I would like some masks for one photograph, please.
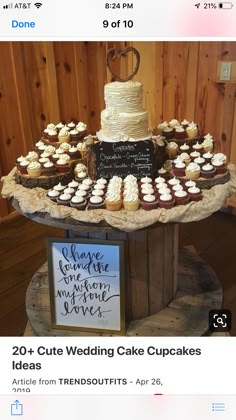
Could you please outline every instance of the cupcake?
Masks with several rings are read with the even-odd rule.
[[[213,158],[214,160],[218,160],[223,162],[225,165],[227,162],[227,158],[225,154],[221,153],[217,153],[215,154],[214,154]]]
[[[64,191],[64,194],[68,194],[72,196],[75,194],[75,189],[70,187],[66,187]]]
[[[162,176],[157,176],[159,177],[155,178],[155,182],[154,180],[155,184],[165,183],[166,179]]]
[[[206,162],[204,158],[200,156],[200,157],[195,158],[193,162],[197,164],[201,167],[204,165],[205,165]]]
[[[70,135],[69,131],[65,128],[63,128],[59,131],[58,135],[58,139],[60,143],[67,142],[67,144],[70,140]]]
[[[82,197],[87,200],[90,196],[89,192],[88,194],[87,191],[83,190],[77,190],[75,193],[76,196],[81,197]]]
[[[105,194],[104,190],[94,189],[93,191],[92,189],[91,195],[96,196],[104,197],[105,195]],[[84,190],[87,191],[89,190]]]
[[[195,187],[196,186],[196,182],[191,180],[187,181],[186,181],[184,185],[184,188],[187,190],[192,187]]]
[[[188,179],[190,180],[194,180],[199,178],[200,177],[200,173],[201,169],[199,165],[193,162],[191,162],[186,168],[185,174]]]
[[[171,190],[166,186],[163,187],[158,189],[158,197],[160,197],[162,195],[171,194]]]
[[[54,146],[50,145],[46,146],[46,147],[44,151],[45,153],[49,153],[51,157],[55,152],[56,154],[56,148]]]
[[[92,188],[88,185],[81,183],[79,186],[78,190],[81,190],[86,191],[87,194],[90,194],[92,192]],[[104,191],[101,192],[104,194]],[[97,190],[95,191],[99,191],[101,190]],[[98,193],[97,195],[99,195]]]
[[[190,146],[188,145],[186,144],[188,143],[184,143],[181,147],[180,145],[180,151],[183,152],[189,152],[190,150]]]
[[[186,137],[186,133],[184,128],[180,126],[176,128],[175,129],[175,139],[178,140],[184,140]]]
[[[39,147],[38,145],[37,151],[40,156],[45,150],[47,146],[43,143],[43,145],[42,143]]]
[[[173,119],[169,122],[168,126],[169,124],[169,127],[174,128],[175,128],[175,127],[180,125],[178,120],[177,119]]]
[[[56,127],[55,127],[57,131],[58,132],[66,126],[61,122],[60,121],[57,125],[56,123]]]
[[[152,179],[151,178],[146,176],[146,177],[141,178],[140,182],[141,184],[152,183]]]
[[[47,129],[44,129],[42,135],[43,139],[48,139],[48,135],[49,129],[45,128]]]
[[[173,193],[177,191],[182,191],[184,189],[183,186],[184,185],[178,184],[176,186],[175,184],[172,188],[172,191]]]
[[[88,210],[103,209],[105,209],[105,203],[103,198],[99,196],[91,196],[88,202]]]
[[[75,194],[75,196],[71,198],[70,205],[70,206],[79,210],[85,210],[87,204],[87,200],[86,200],[82,197],[76,196]]]
[[[207,152],[203,154],[203,158],[205,159],[206,163],[210,163],[212,158],[213,158],[213,154],[211,152]]]
[[[59,161],[60,155],[56,153],[52,155],[51,158],[50,158],[53,163],[56,163],[57,161],[58,159]],[[40,162],[40,159],[39,160]]]
[[[209,179],[214,177],[216,173],[216,169],[211,164],[207,163],[208,164],[203,165],[201,169],[201,175],[204,179],[205,178]]]
[[[227,169],[225,163],[224,164],[223,160],[216,159],[214,156],[213,159],[211,161],[212,166],[215,168],[216,174],[216,175],[223,174],[227,172]]]
[[[76,180],[80,183],[82,183],[83,180],[87,178],[87,172],[83,171],[81,171],[77,173],[74,171],[76,178]]]
[[[17,158],[16,163],[17,169],[20,170],[20,163],[26,160],[26,158],[22,156],[21,156]]]
[[[164,194],[159,197],[159,207],[162,208],[166,209],[170,209],[174,206],[175,202],[175,200],[172,196],[171,194]]]
[[[70,168],[69,162],[64,159],[60,157],[60,158],[56,163],[56,169],[58,173],[64,173],[69,172]]]
[[[172,128],[168,126],[169,127],[165,127],[163,130],[163,136],[168,140],[170,140],[174,138],[174,136],[175,130]]]
[[[163,167],[158,170],[158,175],[166,180],[167,178],[168,180],[169,175],[168,171]]]
[[[30,162],[38,161],[39,157],[38,153],[34,151],[31,151],[27,154],[26,159],[27,160]]]
[[[35,147],[37,151],[40,146],[44,146],[44,142],[42,140],[38,140],[40,141],[36,142]]]
[[[190,153],[190,157],[192,161],[193,161],[197,158],[201,156],[200,153],[201,152],[195,151],[194,151]]]
[[[67,124],[67,126],[70,131],[74,129],[75,129],[76,125],[72,120],[71,122]]]
[[[136,193],[127,193],[124,198],[123,201],[123,205],[125,210],[130,211],[134,211],[138,210],[139,206],[139,201],[138,194]]]
[[[178,190],[180,191],[176,191],[174,194],[175,203],[178,205],[184,205],[188,204],[189,200],[190,200],[190,196],[189,195],[186,191],[182,190]]]
[[[169,158],[171,159],[176,157],[178,153],[178,144],[175,142],[170,142],[167,146],[167,148],[166,148]]]
[[[45,163],[50,162],[50,159],[48,158],[39,158],[38,162],[43,166]]]
[[[70,131],[71,141],[74,142],[72,141],[78,142],[80,140],[81,136],[81,135],[77,129],[75,128]]]
[[[72,160],[75,159],[80,159],[82,157],[80,152],[76,146],[72,146],[69,150],[68,153],[70,157]]]
[[[32,163],[31,161],[27,167],[27,172],[30,178],[36,178],[40,176],[42,171],[41,163],[34,161]]]
[[[189,121],[185,119],[181,122],[181,124],[185,130],[188,126],[189,124]]]
[[[170,188],[172,189],[174,185],[180,184],[180,181],[175,177],[170,179],[169,179],[167,183]]]
[[[174,164],[173,170],[173,174],[178,177],[182,177],[185,176],[185,171],[186,167],[185,163],[180,160]]]
[[[52,129],[49,129],[47,135],[47,139],[51,142],[53,143],[58,142],[58,133],[56,129],[56,128]]]
[[[56,203],[59,196],[60,196],[60,192],[53,189],[49,191],[48,190],[47,196],[50,200]]]
[[[205,153],[209,152],[213,152],[214,146],[214,139],[212,135],[208,133],[208,134],[204,136],[204,139],[202,145]]]
[[[187,166],[191,161],[190,155],[187,153],[184,152],[180,154],[179,157]]]
[[[45,150],[41,153],[40,158],[46,158],[50,159],[51,155],[51,154],[47,152]]]
[[[168,122],[166,121],[161,123],[157,126],[157,130],[158,134],[162,135],[163,134],[163,130],[166,128],[168,128]]]
[[[60,183],[56,184],[58,185],[55,185],[53,189],[56,191],[59,191],[57,192],[61,193],[65,190],[66,186],[64,186]]]
[[[105,202],[106,209],[110,211],[117,211],[121,210],[122,206],[122,200],[119,194],[114,192],[109,192],[106,197]]]
[[[80,122],[76,125],[76,129],[79,131],[80,135],[81,135],[85,134],[87,129],[87,125],[85,123],[81,122]]]
[[[88,172],[86,165],[82,164],[83,163],[78,163],[75,167],[74,172],[76,176],[78,176],[76,175],[80,172],[82,172],[86,173],[86,177],[87,176],[87,172]]]
[[[158,204],[158,201],[155,195],[147,194],[149,195],[144,195],[141,201],[141,205],[144,210],[149,211],[157,208]]]
[[[186,129],[187,137],[191,139],[194,138],[196,138],[198,135],[198,129],[197,125],[193,122],[191,123],[190,123]]]
[[[25,159],[21,161],[19,165],[19,170],[21,174],[27,174],[27,171],[28,165],[31,163],[27,160]]]
[[[67,153],[71,147],[71,145],[66,142],[62,142],[64,143],[61,143],[59,149],[61,150],[59,151],[63,151],[60,153]]]
[[[202,199],[202,195],[201,190],[197,187],[196,186],[189,188],[188,191],[190,197],[190,201],[200,201]]]
[[[192,146],[194,152],[195,151],[196,151],[200,153],[203,152],[203,148],[202,144],[199,143],[199,142],[195,142],[197,143]]]
[[[54,163],[50,161],[49,161],[43,164],[43,175],[47,176],[51,176],[56,175],[56,169]]]
[[[70,206],[70,202],[72,197],[71,196],[70,194],[66,194],[64,193],[60,195],[57,200],[57,204],[61,205]]]

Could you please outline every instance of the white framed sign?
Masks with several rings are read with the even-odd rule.
[[[89,331],[109,333],[124,334],[125,328],[124,283],[124,249],[122,241],[104,241],[80,239],[56,239],[48,239],[47,244],[51,313],[52,323],[54,328],[70,329],[77,329]]]

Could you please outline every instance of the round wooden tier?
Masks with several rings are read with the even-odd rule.
[[[153,315],[145,317],[145,316],[138,320],[127,322],[126,331],[126,336],[195,336],[208,335],[208,318],[209,310],[214,309],[220,309],[222,302],[222,294],[220,285],[215,274],[210,267],[205,264],[199,257],[187,250],[180,252],[177,277],[178,289],[174,299],[170,301],[166,308],[161,310]],[[39,336],[74,336],[109,335],[55,329],[51,328],[51,318],[49,292],[47,263],[45,263],[34,276],[27,290],[26,303],[26,308],[29,321],[34,335]],[[143,285],[136,269],[136,283],[140,282],[140,285],[135,284],[135,289],[137,293],[133,295],[139,309],[145,312],[149,305],[147,301],[148,295],[151,301],[151,308],[160,306],[160,299],[164,297],[169,300],[169,296],[170,288],[164,293],[165,284],[159,284],[162,277],[158,277],[158,271],[157,267],[161,265],[164,272],[163,260],[155,260],[156,272],[155,282],[148,294],[147,287],[147,283]],[[141,261],[137,260],[137,269],[141,267]],[[144,266],[141,270],[145,270]]]
[[[157,223],[145,229],[127,233],[113,228],[105,222],[98,224],[85,224],[70,218],[64,219],[54,219],[47,213],[36,213],[30,214],[24,213],[25,216],[37,222],[64,229],[68,238],[82,238],[108,240],[123,240],[125,248],[125,299],[127,330],[127,335],[192,335],[196,329],[196,335],[202,335],[207,328],[208,314],[209,309],[220,307],[222,298],[220,285],[214,273],[197,257],[184,253],[185,257],[179,260],[178,253],[178,224],[174,223],[165,224]],[[33,278],[28,290],[26,304],[29,321],[36,335],[58,335],[69,334],[62,330],[52,330],[50,322],[50,314],[47,265],[44,265]],[[16,210],[21,213],[17,200],[13,199],[12,203]],[[175,326],[177,321],[178,326],[178,333],[174,334],[171,326]],[[179,325],[178,318],[180,312],[184,318]],[[71,333],[71,335],[79,335],[79,333]]]
[[[228,169],[227,172],[223,174],[216,175],[212,178],[207,179],[202,177],[200,177],[194,181],[199,188],[202,189],[209,189],[215,186],[216,185],[221,185],[226,183],[230,181],[230,174]],[[179,180],[185,183],[186,182],[190,180],[185,176],[183,177],[176,176]],[[173,178],[175,176],[173,172],[172,173]]]

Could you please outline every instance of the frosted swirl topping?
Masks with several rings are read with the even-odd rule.
[[[194,146],[193,144],[193,149],[198,150],[202,149],[202,144],[200,144],[197,142]]]
[[[225,162],[227,158],[225,157],[227,156],[222,153],[216,153],[213,158],[215,160],[219,160],[223,162]]]
[[[208,163],[209,164],[204,165],[202,168],[203,171],[212,171],[214,169],[212,165]]]
[[[64,151],[62,152],[67,151],[71,148],[69,147],[71,147],[70,144],[69,144],[65,142],[64,142],[60,144],[60,148],[58,148]]]
[[[79,122],[76,127],[76,129],[80,132],[85,131],[87,129],[87,125],[85,123],[81,122]]]
[[[60,194],[60,192],[54,189],[48,192],[48,194],[49,197],[54,197],[54,198],[59,196]]]
[[[157,199],[156,198],[154,195],[148,194],[149,195],[144,195],[143,197],[143,201],[148,202],[153,202]]]
[[[75,127],[77,125],[72,121],[67,125],[70,129]]]
[[[57,130],[55,129],[49,129],[48,132],[48,136],[57,136]]]
[[[213,154],[209,152],[205,153],[203,155],[204,160],[205,159],[211,159],[213,156]]]
[[[82,172],[87,172],[87,168],[84,164],[78,163],[75,168],[75,169],[77,172],[84,171]]]
[[[41,155],[41,158],[48,158],[52,155],[49,153],[44,151]]]
[[[78,151],[78,150],[76,146],[72,146],[71,148],[70,146],[69,152],[72,153],[77,153]]]
[[[97,181],[97,185],[99,183],[103,183],[105,186],[107,184],[107,180],[104,178],[99,178]]]
[[[159,194],[162,195],[166,195],[171,193],[170,189],[166,187],[161,188],[159,190]]]
[[[27,154],[26,159],[27,160],[31,161],[34,160],[38,160],[39,156],[38,155],[35,151],[31,151]]]
[[[164,194],[160,196],[160,200],[163,201],[172,201],[172,196],[169,194]]]
[[[106,200],[112,202],[120,201],[120,194],[116,192],[109,192],[106,197]]]
[[[193,152],[189,155],[193,158],[201,157],[200,156],[200,152],[195,151]]]
[[[183,190],[180,190],[176,191],[174,195],[179,198],[182,198],[187,196],[187,192]]]
[[[67,165],[68,163],[69,162],[65,159],[61,157],[60,157],[56,163],[59,165]]]
[[[77,190],[79,191],[76,191],[75,195],[78,196],[82,197],[86,197],[87,196],[87,192],[82,190]]]
[[[175,185],[174,185],[172,189],[174,190],[172,191],[179,191],[183,190],[183,186],[179,184]]]
[[[55,185],[53,189],[57,191],[63,191],[66,187],[67,186],[63,186],[60,182],[59,184]]]
[[[69,155],[68,155],[64,153],[65,154],[61,154],[60,157],[60,159],[62,159],[68,162],[70,159]]]
[[[93,190],[92,193],[93,196],[103,196],[104,195],[104,191],[103,190],[95,189],[97,190]]]
[[[67,128],[65,127],[63,127],[59,132],[59,137],[68,137],[70,134]]]
[[[84,198],[81,196],[74,196],[73,198],[72,196],[71,203],[74,204],[82,204],[84,202]]]
[[[17,162],[19,163],[25,160],[26,158],[21,155],[21,156],[17,158]]]
[[[196,186],[196,182],[195,182],[191,180],[190,180],[186,182],[185,185],[187,188],[195,187]]]
[[[169,122],[169,126],[172,128],[176,127],[174,126],[179,126],[179,121],[175,119],[173,119]]]
[[[151,187],[149,188],[142,188],[141,190],[142,194],[146,195],[147,194],[153,194],[154,193],[154,189]]]
[[[181,160],[179,160],[175,163],[175,167],[179,169],[185,168],[186,167],[185,163]]]
[[[141,180],[141,183],[152,183],[152,179],[151,178],[146,176],[147,177],[143,177]]]
[[[79,189],[79,190],[83,190],[86,191],[90,190],[90,186],[85,184],[80,184]]]
[[[50,145],[49,145],[45,148],[45,152],[48,153],[49,153],[53,154],[56,150],[56,148],[54,146]]]
[[[220,166],[224,165],[224,162],[222,160],[214,159],[214,157],[211,161],[211,163],[215,166]]]
[[[174,149],[178,148],[178,144],[175,142],[170,142],[167,147],[169,149]]]
[[[180,123],[183,125],[189,125],[189,121],[185,119]]]
[[[167,170],[166,169],[162,167],[162,168],[159,169],[158,172],[159,175],[166,174],[167,172]]]
[[[56,152],[56,154],[61,155],[65,153],[65,149],[64,151],[63,149],[59,147]]]
[[[194,163],[201,164],[203,164],[205,161],[205,159],[201,157],[198,157],[194,159]]]
[[[209,140],[213,143],[214,140],[212,135],[209,133],[204,136],[204,140],[208,140],[207,141]]]
[[[184,152],[185,153],[181,153],[179,157],[182,161],[189,160],[190,158],[189,154]]]
[[[57,129],[61,129],[65,127],[65,125],[61,122],[59,122],[56,126]]]
[[[179,126],[175,128],[175,131],[179,133],[183,133],[185,131],[183,127],[181,126]]]
[[[40,151],[44,151],[46,149],[46,145],[45,144],[41,144],[43,145],[38,146],[38,150]]]
[[[135,193],[131,193],[131,192],[127,194],[126,194],[124,198],[124,201],[127,202],[134,202],[138,200],[138,195]]]
[[[67,201],[71,199],[71,195],[70,194],[66,194],[64,193],[60,195],[59,199],[63,201]]]
[[[197,128],[197,127],[196,123],[192,122],[188,125],[187,130],[187,131],[196,130]]]
[[[196,163],[193,162],[191,163],[187,166],[187,170],[191,172],[196,172],[200,171],[200,166]]]
[[[87,185],[91,186],[93,183],[92,179],[91,178],[87,178],[85,179],[84,179],[82,183],[86,185]]]
[[[199,194],[200,193],[200,189],[198,187],[194,186],[188,189],[188,191],[189,193],[194,194]]]
[[[64,193],[67,194],[73,195],[75,191],[73,188],[69,187],[67,187],[66,189],[65,187]]]
[[[180,182],[176,177],[175,179],[175,177],[171,179],[167,182],[172,186],[173,186],[181,183]]]
[[[60,157],[60,155],[58,154],[53,154],[52,157],[53,159],[58,160]],[[48,158],[42,158],[48,160],[50,159]],[[39,159],[40,162],[42,159]]]
[[[189,150],[190,148],[190,146],[185,143],[183,144],[185,145],[180,146],[180,150]]]
[[[76,128],[70,131],[70,135],[78,135],[79,133],[79,132]]]
[[[96,183],[93,188],[95,189],[93,190],[100,190],[98,189],[103,190],[106,188],[105,184],[100,183]]]
[[[55,130],[56,128],[55,124],[51,123],[50,122],[47,126],[47,130]]]
[[[71,188],[76,188],[80,185],[79,184],[77,181],[74,180],[72,181],[67,185]]]
[[[37,148],[41,146],[44,146],[44,144],[42,140],[39,140],[35,145]]]
[[[104,201],[102,197],[98,196],[91,196],[90,199],[90,203],[95,204],[100,204]]]
[[[77,178],[82,179],[86,177],[87,176],[87,172],[83,171],[81,171],[77,173]]]
[[[136,183],[137,179],[135,176],[134,176],[130,174],[131,175],[127,175],[124,179],[124,181],[125,183],[131,181],[135,181]]]
[[[82,151],[86,151],[87,148],[86,143],[80,143],[82,142],[78,143],[77,148],[77,150]]]
[[[44,166],[43,164],[44,168],[50,168],[54,167],[54,166],[53,162],[52,162],[48,160],[45,164],[44,162]]]
[[[28,169],[37,169],[41,168],[41,166],[39,162],[31,162],[30,164],[29,162]]]
[[[156,184],[163,183],[165,183],[165,178],[164,178],[160,176],[156,178],[155,181]]]

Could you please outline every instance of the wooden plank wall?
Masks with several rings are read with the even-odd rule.
[[[7,174],[13,166],[17,157],[32,149],[34,144],[41,136],[41,132],[47,123],[62,120],[78,119],[87,123],[91,132],[95,132],[100,127],[100,112],[104,108],[103,89],[105,82],[112,80],[105,64],[106,51],[113,47],[125,48],[131,45],[137,48],[141,55],[141,66],[136,78],[144,84],[144,102],[149,114],[150,127],[154,128],[161,120],[169,120],[173,118],[195,120],[204,132],[210,132],[216,137],[217,149],[226,153],[232,162],[236,163],[236,105],[235,101],[236,89],[235,84],[219,84],[215,83],[217,61],[236,61],[236,42],[13,42],[0,42],[1,65],[0,72],[0,175]],[[114,63],[115,70],[124,76],[134,66],[132,54],[118,63]],[[0,218],[9,213],[10,209],[5,200],[0,199]]]

